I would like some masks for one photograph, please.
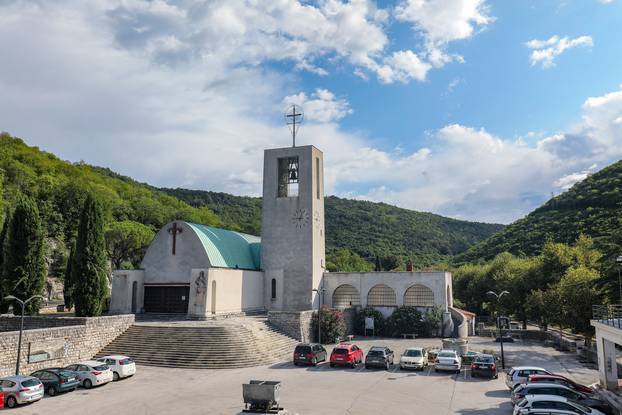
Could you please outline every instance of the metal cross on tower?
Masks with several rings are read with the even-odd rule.
[[[303,120],[304,115],[302,110],[300,106],[297,107],[295,104],[287,110],[285,115],[286,119],[286,123],[289,127],[292,133],[293,143],[293,147],[297,146],[296,145],[296,134]]]
[[[180,227],[178,227],[176,222],[174,222],[171,228],[168,229],[168,232],[172,234],[173,238],[172,252],[172,256],[176,254],[176,238],[177,234],[182,232],[183,229]]]

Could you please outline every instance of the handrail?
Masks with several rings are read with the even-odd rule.
[[[618,304],[610,304],[606,305],[592,305],[592,312],[593,320],[606,325],[622,329],[622,305]]]

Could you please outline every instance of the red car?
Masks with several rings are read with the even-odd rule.
[[[347,343],[340,343],[334,347],[330,357],[330,366],[333,367],[336,365],[348,365],[354,367],[363,361],[364,354],[363,350],[355,345]]]
[[[587,386],[579,384],[575,382],[570,379],[560,375],[544,374],[535,374],[533,375],[529,375],[528,379],[528,383],[535,383],[539,382],[552,383],[560,384],[565,386],[576,391],[586,394],[593,394],[594,390]]]

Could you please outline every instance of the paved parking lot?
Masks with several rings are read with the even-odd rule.
[[[314,367],[296,367],[288,362],[280,364],[253,368],[222,370],[188,370],[147,367],[140,366],[135,377],[90,390],[79,389],[75,392],[51,398],[46,396],[41,402],[9,411],[16,414],[94,414],[105,413],[118,415],[161,414],[239,414],[243,408],[241,385],[251,379],[278,380],[282,382],[282,404],[289,414],[436,414],[486,415],[510,414],[509,393],[504,385],[502,376],[496,380],[471,379],[468,369],[459,374],[437,373],[429,369],[422,372],[403,372],[396,368],[389,371],[341,368],[330,368],[327,363]],[[580,382],[590,384],[597,380],[597,371],[580,365],[575,355],[561,353],[538,344],[518,342],[506,345],[506,357],[509,364],[535,364],[567,375]],[[399,355],[407,346],[440,346],[440,339],[406,340],[354,340],[366,351],[373,345],[388,345]],[[470,338],[471,350],[498,348],[490,339]]]

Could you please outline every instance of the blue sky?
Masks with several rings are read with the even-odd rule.
[[[292,102],[302,105],[307,116],[298,140],[303,144],[314,144],[325,152],[327,193],[382,202],[464,219],[508,223],[525,215],[547,199],[622,156],[622,35],[622,0],[535,0],[513,1],[473,0],[331,0],[250,2],[243,0],[146,0],[74,2],[10,1],[0,4],[0,47],[6,60],[0,67],[0,128],[71,161],[84,160],[159,186],[183,187],[252,195],[261,194],[262,148],[288,145],[290,141],[282,112]]]

